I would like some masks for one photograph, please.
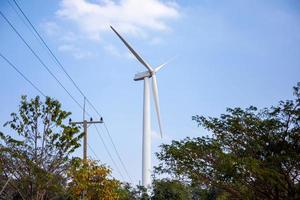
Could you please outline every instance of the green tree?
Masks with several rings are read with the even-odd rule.
[[[137,194],[137,199],[140,200],[150,200],[150,197],[148,193],[148,189],[141,185],[137,185],[136,187],[136,191],[138,195]]]
[[[136,197],[137,193],[132,186],[128,183],[121,183],[121,186],[118,192],[119,194],[119,199],[122,200],[134,200],[138,199]]]
[[[191,200],[192,198],[192,194],[189,186],[177,180],[174,180],[163,179],[159,180],[155,180],[153,183],[153,188],[152,200],[166,200],[164,199],[173,200]]]
[[[121,184],[120,190],[119,188],[120,200],[149,200],[150,198],[149,194],[147,193],[147,189],[144,187],[140,185],[133,187],[128,183],[125,183]]]
[[[1,141],[0,154],[1,161],[0,165],[2,169],[3,175],[7,180],[10,176],[12,180],[9,185],[24,199],[33,200],[56,198],[63,193],[66,171],[69,165],[69,160],[68,158],[73,151],[80,146],[79,141],[83,135],[79,133],[79,128],[73,125],[68,125],[63,121],[72,113],[61,110],[61,104],[57,101],[48,97],[42,102],[38,96],[33,99],[27,100],[26,96],[22,96],[18,112],[11,114],[12,120],[8,121],[4,126],[9,126],[13,131],[10,135],[0,134]]]
[[[251,106],[245,109],[238,108],[228,109],[226,114],[222,114],[219,118],[199,116],[194,116],[193,119],[200,125],[212,132],[212,137],[205,137],[189,138],[179,141],[174,141],[169,145],[165,144],[161,146],[161,152],[157,153],[158,158],[161,162],[157,168],[158,173],[168,173],[189,181],[193,184],[205,188],[216,188],[220,191],[218,197],[220,199],[300,199],[300,187],[299,183],[300,177],[300,84],[294,88],[294,100],[282,101],[276,106],[259,110],[255,107]]]

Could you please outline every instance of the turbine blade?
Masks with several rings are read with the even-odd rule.
[[[170,62],[166,62],[160,65],[156,68],[155,67],[155,72],[157,72],[163,67]]]
[[[153,70],[150,65],[146,63],[136,51],[131,47],[119,33],[111,26],[110,27],[115,33],[122,41],[125,45],[137,59],[140,63],[144,65],[151,73]]]
[[[158,121],[160,131],[161,139],[162,137],[162,127],[161,122],[160,111],[159,102],[158,89],[156,76],[155,72],[152,76],[152,84],[153,94],[155,105],[155,107],[157,115]]]
[[[177,56],[174,57],[168,60],[164,63],[160,65],[156,68],[155,69],[154,68],[155,72],[157,72],[166,65],[175,59]]]

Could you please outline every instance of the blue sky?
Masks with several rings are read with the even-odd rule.
[[[292,88],[300,79],[300,2],[296,0],[228,0],[224,1],[210,0],[181,0],[175,1],[141,0],[123,0],[119,1],[105,0],[63,0],[41,1],[35,0],[25,1],[17,0],[19,4],[54,52],[68,72],[104,117],[115,143],[134,182],[138,183],[141,178],[142,105],[143,83],[133,81],[134,73],[145,70],[129,53],[125,47],[109,28],[109,24],[113,25],[151,65],[156,66],[175,56],[174,60],[158,73],[159,94],[163,126],[165,136],[162,140],[157,137],[158,128],[152,104],[153,152],[157,151],[160,144],[169,142],[173,139],[182,139],[188,136],[195,137],[208,134],[190,119],[193,115],[218,116],[225,111],[226,107],[246,107],[250,105],[265,107],[276,104],[279,100],[292,98]],[[81,110],[37,61],[2,18],[0,18],[0,52],[8,58],[46,94],[61,101],[64,109],[72,111],[72,120],[82,120]],[[0,108],[0,124],[4,124],[12,111],[16,111],[21,95],[26,93],[30,98],[39,94],[0,58],[0,87],[1,91]],[[83,102],[83,98],[76,90],[49,56],[45,50],[18,17],[7,1],[1,1],[0,9],[22,34],[78,101]],[[92,127],[89,131],[89,143],[102,161],[115,169],[95,131]],[[117,163],[117,158],[105,132],[101,131],[108,146]],[[1,131],[12,133],[8,129],[1,127]],[[119,174],[114,170],[113,175],[120,179]],[[153,164],[158,163],[153,154]],[[81,156],[81,148],[75,154]]]

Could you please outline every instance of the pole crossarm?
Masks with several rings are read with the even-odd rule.
[[[83,143],[83,160],[86,160],[87,158],[87,135],[88,125],[91,124],[96,124],[103,123],[103,118],[101,117],[102,118],[98,121],[93,121],[91,117],[90,121],[85,120],[77,122],[72,122],[70,118],[69,124],[74,125],[83,125],[84,130]]]
[[[90,121],[84,120],[86,121],[76,122],[70,122],[71,125],[81,125],[85,123],[88,124],[96,124],[103,123],[103,121],[102,120],[98,121]]]

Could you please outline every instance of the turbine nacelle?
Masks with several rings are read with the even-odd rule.
[[[144,80],[145,76],[146,77],[150,78],[152,75],[149,71],[145,71],[143,72],[142,72],[135,74],[134,81],[137,81]]]
[[[142,72],[135,74],[134,81],[138,81],[142,80],[146,77],[151,78],[153,75],[154,77],[156,73],[168,63],[170,62],[170,60],[166,62],[158,66],[158,67],[151,71],[150,70]]]

